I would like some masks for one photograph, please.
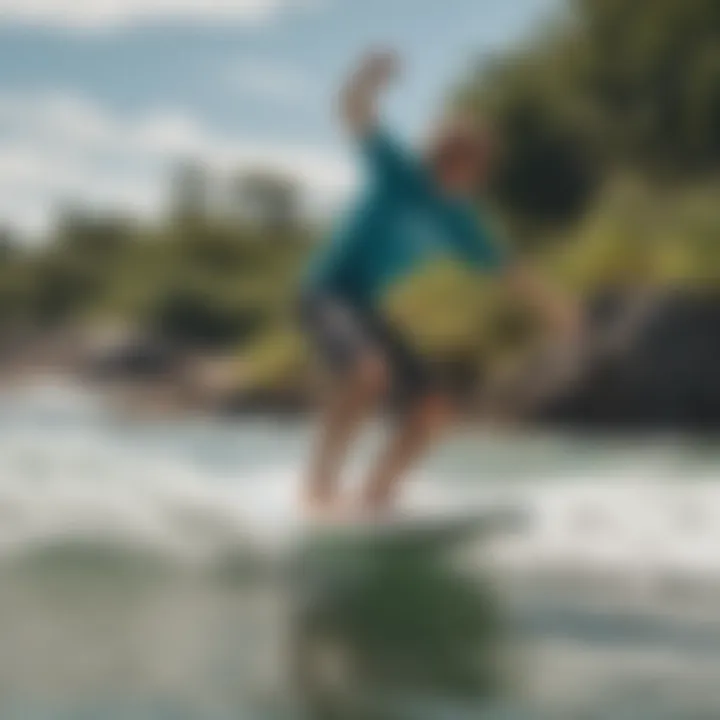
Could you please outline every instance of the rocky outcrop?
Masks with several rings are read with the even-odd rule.
[[[678,290],[660,295],[642,297],[621,293],[609,293],[594,302],[590,314],[590,328],[579,358],[578,370],[572,380],[554,388],[540,399],[530,413],[534,419],[583,428],[712,431],[720,431],[720,292],[695,292]]]

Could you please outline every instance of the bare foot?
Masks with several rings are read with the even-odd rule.
[[[347,508],[338,499],[334,498],[330,499],[306,498],[303,502],[303,513],[306,519],[315,524],[330,525],[344,523],[347,519]]]
[[[346,508],[346,515],[352,523],[370,525],[385,522],[396,518],[397,514],[394,508],[388,504],[384,504],[369,503],[365,500],[361,500]]]
[[[303,502],[303,514],[310,523],[329,526],[338,525],[371,525],[388,521],[397,517],[397,513],[392,506],[385,504],[370,504],[364,501],[358,501],[352,502],[344,501],[339,498],[306,498]]]

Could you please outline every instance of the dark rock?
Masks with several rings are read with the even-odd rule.
[[[304,388],[278,389],[249,388],[231,393],[220,402],[217,411],[224,415],[237,416],[263,414],[283,416],[291,416],[304,414],[312,404],[309,396]]]
[[[575,383],[556,392],[540,404],[533,415],[539,419],[567,425],[615,430],[622,428],[720,431],[720,292],[673,291],[652,299],[635,323],[630,323],[623,336],[604,347],[603,339],[632,313],[636,298],[617,293],[598,298],[590,310],[591,328],[588,340],[588,349]]]
[[[132,338],[115,346],[94,354],[86,360],[84,371],[86,375],[96,380],[149,380],[167,377],[178,370],[182,363],[181,354],[170,344],[157,339],[143,338]]]

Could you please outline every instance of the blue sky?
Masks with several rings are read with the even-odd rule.
[[[224,173],[243,166],[265,165],[298,175],[312,204],[328,207],[350,190],[354,180],[352,163],[333,116],[333,96],[340,78],[364,47],[380,44],[396,47],[406,65],[402,81],[388,99],[387,114],[398,131],[412,137],[422,132],[451,84],[473,60],[520,40],[552,13],[556,0],[135,0],[0,0],[0,215],[5,222],[35,233],[47,225],[58,202],[77,201],[103,208],[124,208],[150,217],[162,211],[168,169],[178,157],[197,157]]]

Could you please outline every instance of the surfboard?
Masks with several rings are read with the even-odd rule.
[[[302,534],[302,541],[321,545],[345,544],[387,544],[391,545],[423,543],[432,546],[451,546],[473,538],[507,529],[520,521],[520,514],[514,509],[503,507],[488,507],[464,512],[420,513],[407,513],[370,520],[326,523],[307,523]]]

